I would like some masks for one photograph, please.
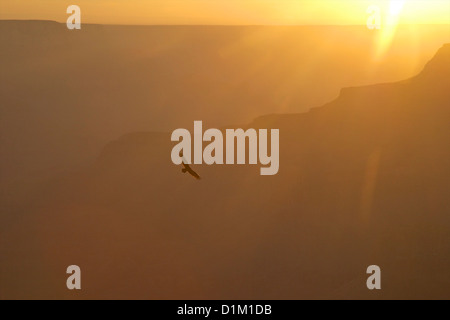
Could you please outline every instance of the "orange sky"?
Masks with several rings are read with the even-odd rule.
[[[66,8],[73,3],[81,6],[83,17],[83,22],[90,23],[115,24],[365,24],[367,18],[366,9],[372,4],[378,5],[385,12],[389,11],[390,1],[403,1],[401,0],[75,0],[71,1],[61,0],[0,0],[0,19],[39,19],[54,20],[62,22],[66,20]],[[400,23],[426,23],[431,24],[450,23],[450,0],[405,0],[405,5],[401,14]]]

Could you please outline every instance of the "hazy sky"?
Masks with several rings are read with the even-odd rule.
[[[404,6],[400,15],[402,23],[450,23],[450,0],[74,0],[70,1],[60,0],[0,0],[0,19],[43,19],[63,22],[67,20],[66,8],[74,3],[82,8],[82,21],[88,23],[119,24],[365,24],[367,17],[366,10],[371,5],[378,5],[384,13],[389,12],[390,2],[397,1],[404,2]]]

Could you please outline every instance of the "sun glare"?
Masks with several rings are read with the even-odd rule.
[[[375,58],[378,59],[382,58],[386,52],[389,48],[391,44],[394,39],[398,25],[400,21],[403,10],[408,1],[404,0],[390,0],[389,7],[389,13],[386,18],[385,24],[381,31],[379,36],[377,40],[378,41],[376,53]]]
[[[83,19],[84,23],[107,24],[129,24],[134,25],[151,24],[200,25],[204,24],[237,25],[334,25],[348,24],[352,25],[365,23],[365,14],[368,7],[372,5],[379,7],[383,15],[383,24],[396,24],[400,18],[402,24],[450,24],[450,0],[347,0],[343,1],[329,0],[183,0],[76,0],[77,5],[84,11]],[[36,1],[32,0],[0,0],[0,19],[25,19],[52,20],[65,22],[67,5],[65,1],[45,0]]]
[[[389,11],[391,16],[399,16],[401,13],[405,4],[406,0],[391,0],[390,5]]]

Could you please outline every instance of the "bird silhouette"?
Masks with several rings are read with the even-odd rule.
[[[182,172],[184,173],[188,173],[192,176],[198,180],[202,179],[201,178],[189,165],[183,155],[182,151],[180,151],[180,155],[182,158],[182,163],[183,167]]]

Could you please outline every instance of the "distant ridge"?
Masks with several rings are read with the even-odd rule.
[[[202,27],[206,26],[211,27],[362,27],[367,28],[365,24],[106,24],[102,23],[90,22],[85,25],[93,25],[116,26],[146,27],[159,26],[166,26],[195,27],[197,26]],[[55,22],[59,24],[66,24],[62,21],[39,19],[0,19],[0,23],[5,22]],[[441,23],[439,24],[427,23],[429,24],[419,24],[425,26],[439,26],[450,25],[450,24]],[[400,26],[408,26],[414,24],[400,24]]]
[[[385,83],[363,86],[342,88],[338,97],[334,100],[320,107],[313,108],[309,111],[305,113],[289,114],[273,114],[265,115],[255,118],[250,125],[258,127],[265,126],[277,126],[279,121],[283,122],[285,121],[293,124],[300,119],[306,116],[315,114],[337,105],[343,106],[353,105],[358,108],[364,108],[365,103],[371,101],[378,99],[387,103],[390,98],[399,99],[406,98],[401,90],[403,85],[411,85],[418,91],[424,90],[425,81],[429,83],[426,89],[430,94],[437,91],[441,94],[450,90],[450,43],[446,43],[439,49],[431,60],[426,64],[424,68],[419,74],[408,79],[392,83]]]
[[[433,58],[428,62],[423,70],[416,78],[437,77],[450,77],[450,43],[446,43],[441,47]],[[446,81],[441,81],[444,83]]]

